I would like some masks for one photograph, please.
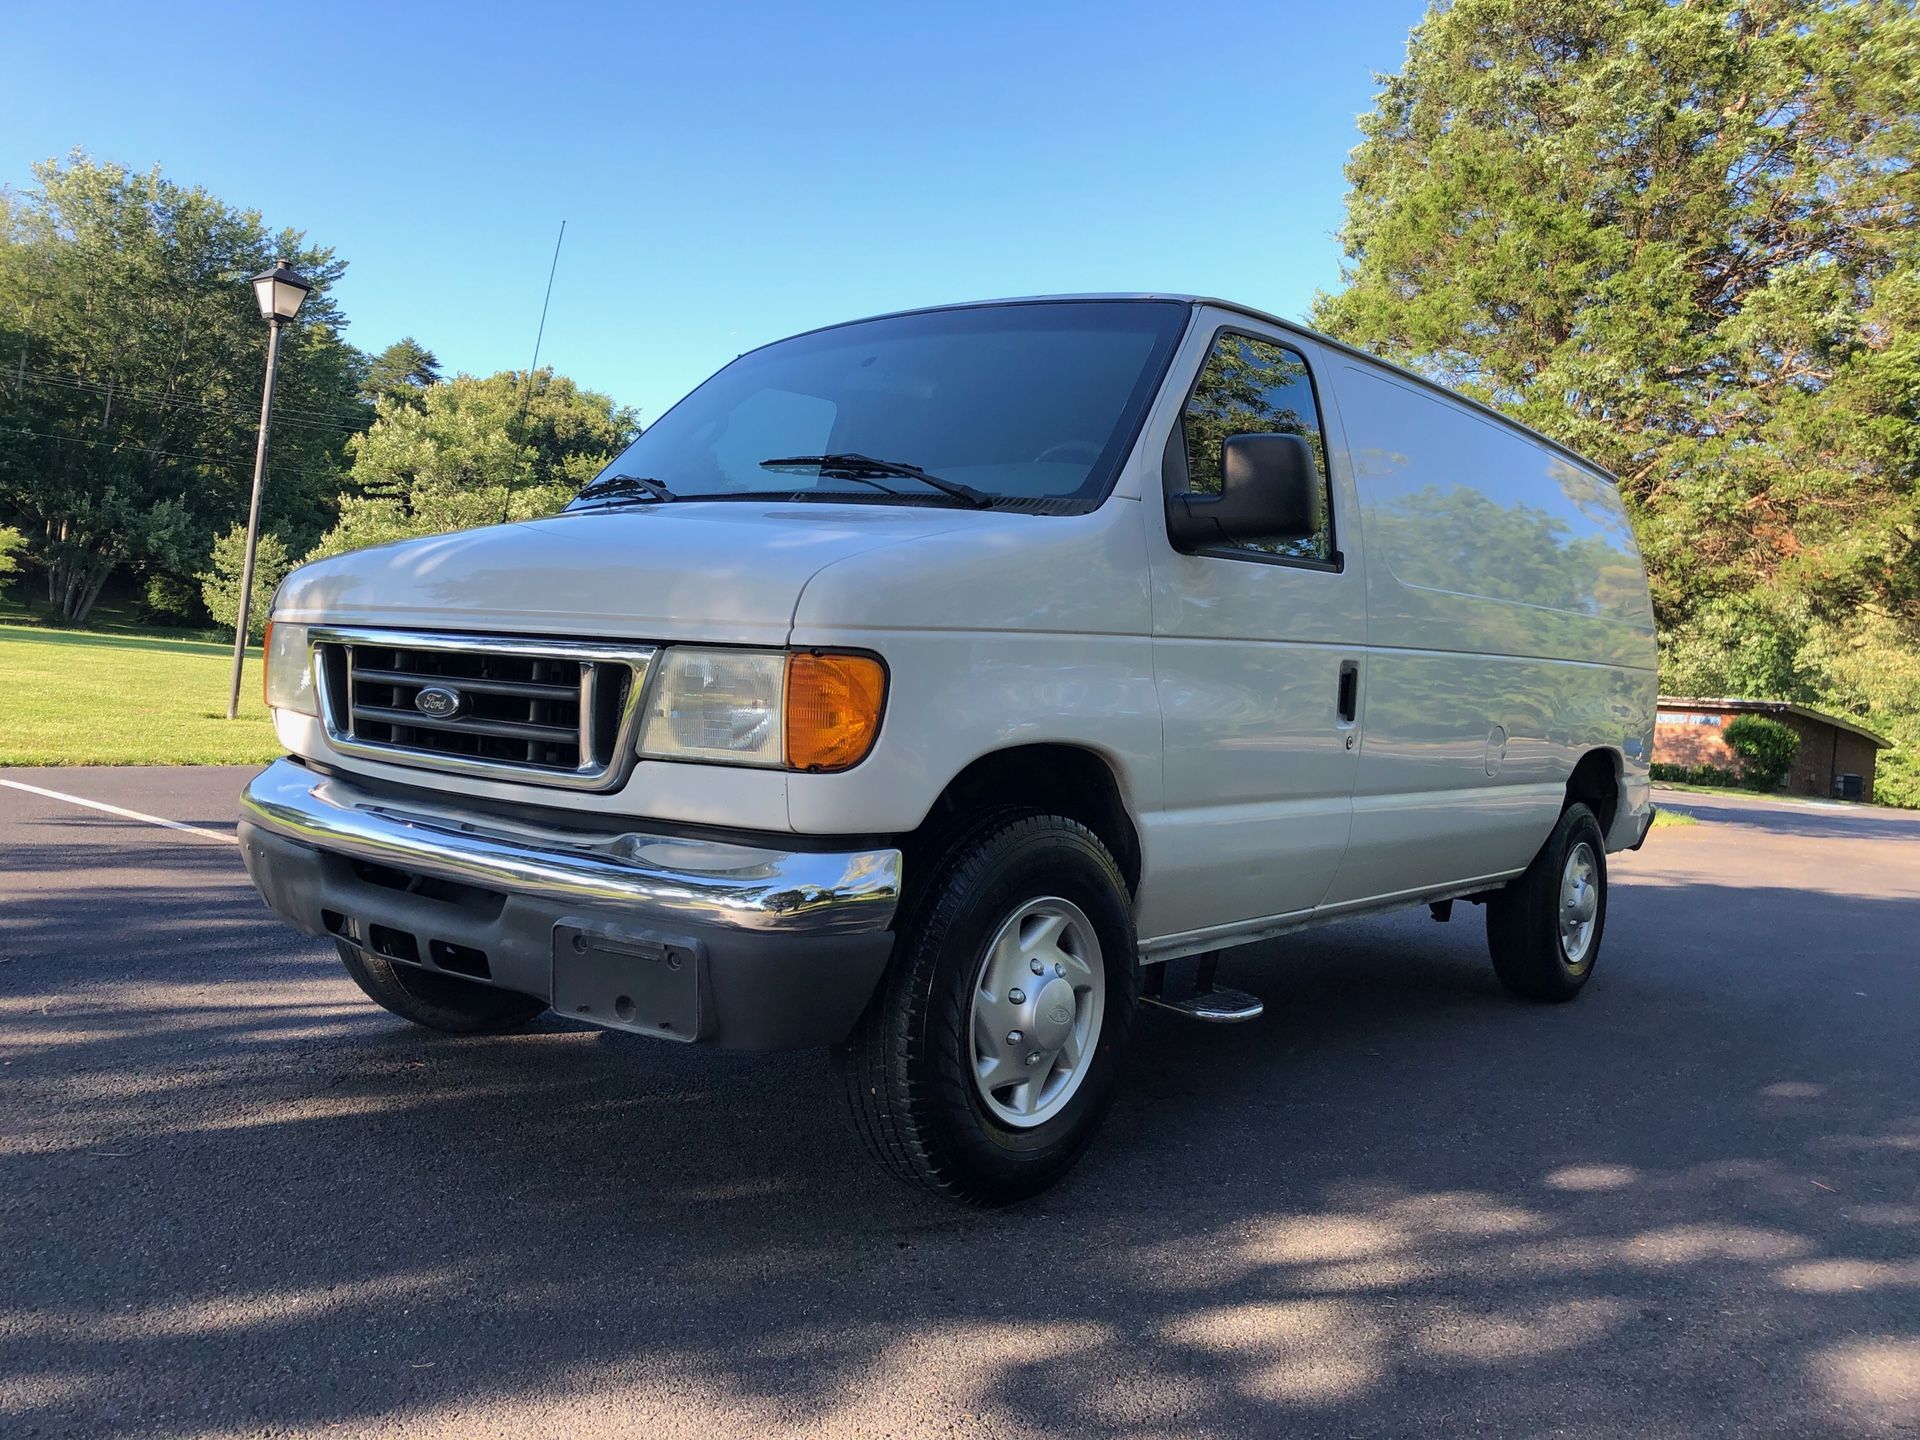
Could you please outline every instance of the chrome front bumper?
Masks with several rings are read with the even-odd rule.
[[[631,909],[663,922],[738,931],[810,936],[853,935],[884,931],[891,923],[902,887],[902,854],[892,847],[826,853],[690,840],[637,832],[609,834],[531,826],[437,802],[394,801],[283,759],[271,765],[247,786],[240,800],[242,822],[317,850],[480,888],[573,906]]]

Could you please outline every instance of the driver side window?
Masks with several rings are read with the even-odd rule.
[[[1321,522],[1317,533],[1305,539],[1247,544],[1238,548],[1278,558],[1325,562],[1333,559],[1332,509],[1320,422],[1307,362],[1298,352],[1271,341],[1229,331],[1218,336],[1191,394],[1181,421],[1189,490],[1196,494],[1220,494],[1222,445],[1229,436],[1253,433],[1300,434],[1311,448],[1322,491]]]

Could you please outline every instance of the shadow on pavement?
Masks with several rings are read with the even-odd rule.
[[[56,892],[0,917],[1,1133],[0,1414],[15,1433],[319,1427],[470,1435],[517,1415],[533,1429],[665,1434],[956,1431],[1057,1435],[1507,1433],[1638,1435],[1870,1434],[1920,1422],[1920,1096],[1914,1083],[1913,901],[1623,883],[1616,892],[1605,966],[1580,1004],[1535,1008],[1507,1000],[1491,979],[1473,909],[1442,928],[1418,914],[1321,931],[1229,962],[1227,978],[1269,998],[1263,1022],[1220,1031],[1150,1016],[1105,1136],[1065,1187],[998,1215],[960,1211],[876,1178],[835,1115],[822,1056],[697,1053],[551,1021],[506,1040],[454,1040],[414,1031],[358,1000],[325,946],[283,938],[215,846],[178,846],[190,883],[137,882],[121,894],[101,945],[98,896]]]
[[[1833,803],[1807,804],[1742,797],[1736,792],[1724,797],[1694,792],[1656,792],[1659,808],[1687,812],[1714,823],[1750,827],[1780,835],[1837,839],[1897,840],[1920,844],[1920,812]]]

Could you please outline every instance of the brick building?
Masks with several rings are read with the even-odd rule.
[[[1830,798],[1848,788],[1835,777],[1859,776],[1858,799],[1872,800],[1877,752],[1892,743],[1853,721],[1788,702],[1730,698],[1659,697],[1653,756],[1655,763],[1695,766],[1705,764],[1737,772],[1741,762],[1724,741],[1724,726],[1739,714],[1760,714],[1786,725],[1801,737],[1792,771],[1782,788],[1788,792]]]

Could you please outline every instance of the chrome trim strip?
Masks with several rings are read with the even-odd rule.
[[[1505,870],[1441,886],[1416,888],[1384,895],[1171,934],[1140,942],[1139,955],[1142,964],[1160,963],[1256,943],[1355,916],[1479,894],[1521,874],[1524,870]]]
[[[308,628],[309,661],[327,745],[338,753],[396,765],[563,789],[608,792],[624,782],[635,760],[634,737],[643,697],[659,647],[408,630],[316,625]],[[352,698],[352,648],[357,644],[489,654],[503,654],[579,662],[585,675],[596,675],[599,665],[616,664],[626,666],[633,676],[622,706],[607,764],[594,764],[591,748],[591,704],[594,681],[584,678],[581,690],[581,756],[575,771],[569,772],[433,752],[357,739],[335,725],[337,708],[330,693],[329,666],[324,663],[319,646],[340,646],[350,702]]]
[[[593,762],[593,717],[597,695],[600,662],[582,659],[579,663],[579,682],[577,692],[577,706],[579,712],[576,767],[583,771],[590,769]],[[630,683],[637,685],[637,675]]]
[[[241,819],[261,829],[326,851],[489,889],[602,905],[628,906],[660,920],[793,934],[851,934],[884,930],[890,925],[902,889],[902,852],[890,848],[828,853],[798,852],[647,834],[597,834],[529,826],[447,806],[417,803],[391,804],[338,778],[322,777],[289,760],[280,760],[255,777],[240,797]]]

